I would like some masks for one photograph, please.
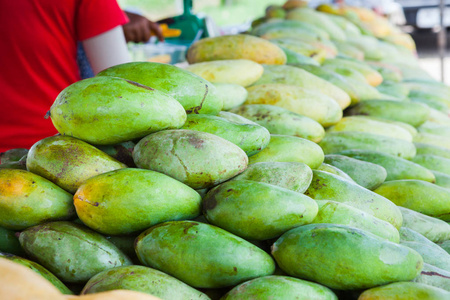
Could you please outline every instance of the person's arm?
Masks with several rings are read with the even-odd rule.
[[[133,42],[137,43],[142,42],[148,42],[152,35],[156,35],[160,41],[165,41],[161,30],[158,24],[149,20],[144,16],[130,12],[124,10],[124,11],[128,18],[129,22],[123,25],[123,29],[126,41],[129,42]]]
[[[94,75],[109,67],[119,64],[126,63],[131,61],[123,31],[122,26],[117,26],[110,30],[86,40],[82,41],[83,46],[94,73]]]

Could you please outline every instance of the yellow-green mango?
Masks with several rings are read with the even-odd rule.
[[[406,159],[410,159],[416,155],[416,151],[414,143],[403,140],[375,134],[363,132],[344,132],[332,132],[326,133],[325,137],[319,144],[322,148],[325,154],[329,154],[338,153],[342,151],[354,149],[359,150],[373,150],[401,157]]]
[[[447,114],[437,110],[430,107],[429,108],[430,113],[427,121],[428,121],[441,125],[450,125],[450,118]]]
[[[423,143],[414,142],[416,149],[418,155],[433,155],[441,157],[450,159],[450,149],[443,147],[435,145]]]
[[[367,189],[372,190],[376,188],[382,184],[385,180],[387,176],[386,169],[379,165],[368,162],[363,161],[342,155],[325,155],[324,162],[328,164],[332,165],[338,168],[347,174],[358,184]]]
[[[287,49],[299,54],[309,57],[317,61],[319,64],[325,60],[330,54],[325,45],[321,44],[318,42],[308,42],[293,38],[272,38],[268,40],[277,45],[282,49]],[[337,53],[333,53],[335,54],[330,57],[335,57]],[[336,48],[334,52],[337,52]]]
[[[393,225],[359,209],[341,202],[329,200],[316,200],[319,210],[316,217],[312,223],[323,223],[344,225],[361,229],[362,230],[370,232],[378,236],[395,243],[399,242],[400,238],[398,230]]]
[[[382,62],[368,61],[368,65],[377,71],[382,75],[383,79],[383,83],[381,84],[386,83],[389,85],[402,82],[403,78],[403,77],[399,69],[389,64],[383,63]],[[403,92],[401,93],[404,97],[408,95],[409,87],[408,87],[403,84],[399,84],[396,86],[401,87],[401,88]]]
[[[247,119],[246,123],[238,122],[234,122],[218,116],[206,115],[198,115],[189,115],[186,122],[181,129],[191,130],[210,133],[218,136],[229,141],[238,146],[249,156],[256,154],[267,146],[270,140],[270,133],[266,128]]]
[[[73,204],[72,195],[50,181],[38,175],[25,170],[7,169],[0,169],[0,226],[12,230],[20,230],[49,221],[60,220],[68,220],[75,216],[75,210]]]
[[[241,105],[229,111],[231,112],[240,115],[268,129],[271,134],[290,135],[307,139],[317,143],[324,137],[325,131],[322,125],[316,121],[306,116],[296,113],[284,108],[273,105],[263,104],[254,104],[252,105]]]
[[[107,172],[128,167],[120,162],[93,146],[81,140],[68,136],[60,136],[62,135],[45,138],[37,142],[31,147],[27,157],[27,170],[48,179],[67,191],[73,194],[84,181],[91,177]]]
[[[441,300],[450,298],[450,293],[442,289],[426,284],[414,282],[395,282],[390,284],[378,287],[376,287],[366,290],[359,296],[358,300],[384,300],[388,299],[405,300]]]
[[[300,193],[304,193],[311,183],[312,177],[312,170],[308,165],[298,162],[260,162],[249,165],[248,167],[244,172],[232,178],[231,180],[248,180],[260,182],[278,186],[287,189]]]
[[[251,30],[251,34],[258,36],[261,36],[269,32],[276,30],[301,30],[303,34],[303,32],[307,32],[307,34],[312,35],[318,38],[323,39],[329,39],[330,35],[325,31],[317,26],[309,23],[298,20],[282,20],[284,21],[270,22],[264,23],[260,25],[255,27]]]
[[[420,132],[432,134],[436,135],[440,135],[448,137],[450,137],[450,126],[448,125],[442,125],[434,123],[430,121],[428,121],[419,126],[418,129],[419,133]]]
[[[197,217],[201,210],[201,197],[196,191],[182,183],[166,175],[154,171],[130,168],[105,173],[89,179],[81,185],[74,197],[74,203],[78,216],[84,224],[101,233],[115,235],[135,233],[143,230],[158,223],[170,220],[189,219]]]
[[[414,137],[414,142],[419,143],[429,144],[432,145],[445,148],[450,150],[450,137],[420,132],[415,136]]]
[[[433,95],[429,93],[425,93],[417,91],[411,91],[408,95],[408,99],[412,102],[422,103],[428,106],[445,114],[447,114],[449,110],[448,100],[445,98],[443,98],[439,95]]]
[[[275,299],[287,299],[310,300],[314,299],[331,300],[338,300],[337,296],[333,292],[333,291],[322,285],[293,277],[276,275],[271,275],[253,279],[236,286],[221,298],[223,300],[254,299],[266,300]]]
[[[433,171],[437,171],[445,174],[450,175],[450,159],[438,156],[426,154],[420,154],[418,155],[417,155],[413,158],[411,160],[416,163],[428,169]]]
[[[412,102],[408,102],[385,100],[370,100],[361,102],[345,111],[345,116],[354,115],[365,115],[387,119],[389,120],[400,121],[411,125],[417,127],[427,121],[430,114],[430,108],[424,104]]]
[[[397,281],[406,281],[414,279],[421,271],[423,263],[422,257],[415,251],[406,247],[386,240],[367,231],[348,226],[331,224],[309,224],[292,229],[281,236],[272,247],[272,254],[281,269],[292,276],[317,282],[334,289],[347,290],[368,288]]]
[[[404,140],[412,142],[413,138],[410,132],[401,127],[396,125],[378,121],[363,117],[357,116],[350,116],[342,118],[338,123],[328,128],[327,127],[327,132],[332,132],[353,131],[364,132],[382,135],[390,137]]]
[[[56,287],[60,292],[64,294],[69,295],[73,294],[66,285],[53,274],[45,268],[39,264],[33,261],[17,256],[10,254],[0,252],[0,258],[4,258],[25,266],[26,267],[34,271],[41,276],[46,279]]]
[[[338,176],[346,180],[348,180],[356,184],[356,182],[346,173],[340,169],[332,165],[326,163],[322,163],[316,170],[318,170],[330,173]]]
[[[348,68],[357,71],[363,75],[367,83],[375,87],[379,85],[383,82],[383,78],[381,74],[369,65],[363,62],[351,59],[337,58],[333,58],[331,59],[327,59],[321,64],[325,67],[329,66],[333,66],[341,68]]]
[[[19,243],[18,239],[15,234],[16,233],[15,231],[6,229],[7,228],[0,227],[0,252],[8,253],[11,254],[19,256],[25,256],[25,254]],[[311,176],[312,178],[312,173]]]
[[[381,93],[402,99],[406,99],[408,97],[409,91],[407,88],[400,84],[395,82],[385,80],[383,83],[376,87],[377,90]]]
[[[110,145],[127,141],[142,137],[153,132],[165,129],[178,128],[182,126],[186,119],[186,113],[181,105],[172,97],[160,91],[126,79],[106,76],[101,76],[82,80],[70,85],[59,94],[50,109],[50,116],[54,126],[61,134],[75,137],[92,144],[105,145]]]
[[[9,162],[16,162],[20,160],[23,156],[27,155],[29,150],[25,148],[14,148],[1,153],[0,154],[0,164],[3,164]]]
[[[276,45],[264,39],[255,36],[244,34],[237,34],[235,35],[226,35],[201,39],[192,44],[189,48],[186,55],[187,61],[191,64],[208,61],[239,59],[244,59],[251,60],[260,64],[286,64],[286,56],[282,50]]]
[[[285,65],[263,65],[264,69],[262,77],[254,83],[254,85],[278,83],[281,84],[294,85],[324,94],[334,99],[339,105],[343,109],[349,106],[351,102],[350,96],[344,91],[335,85],[323,79],[297,67]]]
[[[377,151],[367,150],[355,150],[351,149],[338,152],[340,154],[360,160],[370,162],[382,166],[387,172],[386,182],[387,181],[405,179],[416,179],[434,183],[436,179],[433,173],[425,167],[406,159],[393,155]]]
[[[424,214],[433,217],[446,221],[450,221],[450,190],[444,188],[428,182],[420,180],[395,180],[383,183],[381,186],[374,191],[375,192],[389,199],[397,205],[405,207]]]
[[[109,76],[118,77],[137,82],[172,97],[181,104],[187,114],[193,113],[210,114],[217,114],[223,107],[222,99],[218,97],[217,92],[213,84],[197,75],[178,67],[168,64],[149,62],[131,62],[113,66],[100,72],[97,76]],[[164,104],[161,104],[152,109],[152,114],[158,113],[168,113],[164,109]]]
[[[411,135],[413,138],[416,134],[417,136],[418,131],[416,128],[411,125],[404,122],[398,121],[390,120],[383,118],[371,116],[366,116],[360,115],[357,117],[362,118],[370,119],[382,122],[399,126],[408,131]]]
[[[433,242],[438,243],[448,240],[450,240],[450,224],[447,223],[439,219],[432,217],[426,215],[404,207],[399,207],[403,217],[403,222],[402,227],[405,227],[415,231],[421,234],[425,237]]]
[[[340,177],[323,171],[313,170],[313,179],[308,189],[304,194],[316,200],[331,200],[340,202],[355,207],[368,213],[382,220],[389,222],[397,229],[401,227],[402,221],[402,214],[396,205],[384,197],[379,196],[375,193],[356,184]]]
[[[424,263],[422,271],[413,281],[415,282],[424,284],[436,287],[450,292],[450,272],[434,266],[426,263]]]
[[[345,66],[341,66],[336,64],[329,64],[321,66],[321,68],[338,73],[338,74],[343,76],[348,79],[352,80],[352,82],[360,84],[369,84],[363,74],[357,70]]]
[[[339,57],[347,57],[356,59],[360,60],[364,60],[365,54],[362,50],[357,47],[346,42],[338,41],[334,40],[333,43],[335,44],[337,49],[338,49]]]
[[[450,175],[446,174],[436,171],[431,171],[435,177],[436,179],[435,184],[442,187],[446,188],[450,188]]]
[[[307,164],[313,170],[322,164],[324,158],[324,154],[321,148],[315,143],[305,139],[293,136],[281,135],[276,135],[272,134],[269,144],[266,148],[249,158],[249,164],[260,162],[299,162]]]
[[[26,253],[34,260],[49,270],[64,282],[69,282],[82,283],[87,281],[96,274],[104,270],[120,266],[131,264],[131,260],[113,244],[100,234],[87,228],[85,226],[65,221],[53,222],[28,228],[20,233],[19,240]]]
[[[140,168],[148,169],[163,173],[176,179],[195,189],[201,189],[211,187],[229,179],[244,171],[248,163],[248,158],[244,151],[233,143],[213,134],[199,131],[181,129],[179,130],[168,130],[155,133],[141,139],[134,149],[133,156],[136,165]]]
[[[294,85],[278,83],[270,83],[266,84],[255,85],[247,89],[248,91],[248,96],[245,104],[250,105],[255,104],[272,105],[287,109],[292,112],[306,116],[316,121],[325,127],[327,127],[337,123],[342,117],[342,110],[339,106],[333,99],[322,93],[311,90]]]
[[[264,240],[276,238],[285,232],[295,227],[311,223],[317,214],[318,207],[315,201],[309,197],[297,192],[267,183],[244,180],[233,180],[221,184],[209,191],[203,201],[203,213],[210,224],[215,225],[241,237],[248,240]]]
[[[142,233],[136,240],[136,253],[143,264],[160,270],[179,279],[195,288],[214,288],[232,286],[254,278],[274,274],[275,264],[271,256],[253,244],[222,229],[212,225],[190,221],[174,221],[159,224],[150,228]]]
[[[217,91],[218,97],[222,98],[223,106],[222,110],[226,111],[243,104],[246,100],[248,95],[248,91],[243,87],[239,85],[235,84],[225,83],[213,83]]]
[[[250,85],[257,81],[262,75],[264,70],[261,65],[251,60],[245,59],[234,59],[230,60],[222,60],[210,61],[192,64],[186,67],[185,69],[203,78],[212,83],[230,83],[239,85],[245,87]]]
[[[312,58],[282,46],[279,47],[285,52],[287,59],[286,63],[287,65],[300,64],[305,64],[317,66],[321,66],[320,65],[317,61]]]
[[[163,272],[145,266],[135,265],[118,267],[102,271],[91,278],[86,284],[81,292],[81,295],[91,294],[95,294],[100,292],[116,290],[131,290],[145,293],[165,299],[207,300],[211,299],[201,292],[193,288],[179,280]]]

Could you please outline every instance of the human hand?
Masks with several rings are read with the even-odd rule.
[[[145,17],[141,15],[125,11],[124,11],[129,18],[129,22],[123,26],[124,35],[127,42],[133,42],[137,43],[142,42],[148,42],[148,41],[152,35],[156,35],[159,41],[165,41],[161,30],[158,24],[149,20]]]

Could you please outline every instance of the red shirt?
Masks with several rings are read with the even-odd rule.
[[[69,85],[81,79],[76,59],[77,42],[96,36],[129,21],[115,0],[0,0],[0,152],[15,148],[29,148],[39,140],[57,133],[50,119],[43,118],[58,94]]]

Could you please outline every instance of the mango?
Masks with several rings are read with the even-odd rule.
[[[253,155],[259,152],[269,144],[270,138],[270,134],[268,130],[262,126],[247,120],[245,124],[230,121],[219,116],[203,115],[189,115],[186,122],[181,129],[191,130],[210,133],[229,141],[238,146],[249,156]]]
[[[437,124],[430,121],[428,121],[419,126],[418,128],[419,132],[427,133],[432,134],[450,137],[450,126]]]
[[[0,257],[0,279],[2,283],[0,290],[0,299],[22,299],[45,300],[51,299],[54,300],[64,300],[65,298],[61,292],[47,280],[35,272],[20,264]]]
[[[73,204],[72,195],[62,189],[50,181],[38,175],[24,170],[8,169],[0,169],[0,226],[12,230],[20,230],[49,221],[60,220],[68,220],[75,216],[75,210]]]
[[[331,132],[326,134],[324,139],[319,144],[322,148],[325,154],[329,154],[338,153],[342,151],[355,149],[358,150],[373,150],[400,157],[407,159],[410,159],[416,155],[416,151],[414,143],[403,140],[375,134],[362,132],[347,132]]]
[[[325,67],[330,66],[334,66],[342,68],[348,68],[360,72],[364,77],[367,83],[375,87],[379,85],[383,82],[383,78],[381,74],[369,65],[363,62],[351,59],[337,58],[333,58],[331,59],[327,59],[321,64]]]
[[[357,228],[366,231],[370,232],[380,237],[395,243],[399,242],[400,238],[398,230],[391,224],[361,210],[341,202],[326,200],[315,200],[319,207],[319,211],[312,223],[323,223],[344,225]]]
[[[436,179],[433,173],[426,168],[418,164],[403,158],[393,155],[377,151],[367,150],[353,150],[351,149],[338,152],[339,154],[351,157],[356,159],[373,163],[384,167],[387,172],[386,181],[406,179],[416,179],[426,181],[433,183]]]
[[[424,284],[436,287],[450,292],[450,272],[434,266],[426,263],[424,263],[422,271],[413,281],[415,282]]]
[[[208,114],[217,114],[223,107],[222,99],[218,97],[217,92],[213,84],[194,74],[181,68],[168,64],[155,63],[151,62],[132,62],[113,66],[100,72],[97,76],[107,76],[118,77],[133,81],[159,91],[178,101],[182,106],[187,114],[195,113]],[[166,104],[162,103],[151,109],[152,115],[157,111],[160,114],[164,114],[170,111]],[[164,120],[162,115],[160,120]]]
[[[18,239],[15,235],[15,231],[6,229],[7,228],[0,227],[0,252],[2,252],[19,256],[25,256],[25,254],[19,243]],[[312,178],[312,173],[311,176]]]
[[[373,192],[347,180],[340,177],[323,171],[313,170],[313,179],[308,189],[304,194],[316,200],[331,200],[343,203],[355,207],[368,213],[380,219],[388,222],[395,226],[397,229],[401,227],[402,221],[402,216],[400,211],[395,204],[384,197],[380,197]]]
[[[243,87],[239,85],[235,84],[225,83],[213,83],[218,93],[218,97],[222,98],[223,106],[222,110],[226,111],[243,104],[246,100],[248,95],[248,91]]]
[[[437,156],[433,155],[420,154],[411,159],[413,160],[412,161],[428,169],[433,171],[437,171],[443,173],[447,175],[450,175],[450,159]]]
[[[206,295],[198,291],[179,280],[169,275],[157,270],[143,266],[135,265],[118,267],[102,271],[91,278],[84,287],[81,293],[83,295],[94,295],[98,293],[120,289],[140,292],[153,295],[162,299],[195,299],[204,300],[209,299]]]
[[[247,240],[265,240],[275,238],[292,228],[306,224],[311,223],[317,214],[318,208],[316,202],[312,199],[300,193],[280,187],[274,185],[246,180],[233,180],[221,184],[209,191],[203,201],[203,213],[210,224],[215,225]],[[237,210],[241,213],[236,214]]]
[[[248,88],[248,96],[245,104],[250,105],[254,104],[273,105],[286,109],[292,112],[306,116],[320,123],[323,127],[327,127],[337,123],[342,117],[342,111],[338,104],[331,98],[321,93],[302,88],[295,85],[291,85],[274,83],[272,84],[266,84],[256,85]]]
[[[443,249],[437,245],[433,243],[427,243],[427,244],[419,242],[411,241],[402,241],[401,239],[400,244],[415,250],[421,255],[425,263],[426,263],[444,270],[450,273],[450,254]]]
[[[428,121],[441,125],[450,125],[450,119],[448,115],[442,112],[437,110],[430,107],[429,110],[430,112],[427,121]]]
[[[214,288],[232,286],[254,278],[273,274],[275,267],[275,263],[269,254],[241,238],[215,226],[191,221],[174,221],[159,224],[150,228],[142,233],[136,240],[136,251],[141,262],[146,265],[160,270],[179,279],[193,287],[202,288]],[[173,247],[176,242],[177,247]]]
[[[377,85],[377,90],[381,93],[402,99],[406,100],[407,96],[408,98],[409,91],[407,88],[399,83],[394,82],[390,81],[384,81],[383,83],[378,86]]]
[[[181,130],[168,130],[155,133],[141,139],[135,147],[133,154],[133,158],[136,164],[140,168],[149,169],[166,174],[178,180],[195,189],[209,188],[233,177],[244,171],[248,163],[248,158],[244,151],[234,144],[216,135],[209,133],[191,130],[179,129]]]
[[[419,143],[429,144],[432,145],[445,148],[449,150],[450,150],[450,137],[443,136],[437,135],[420,132],[415,136],[414,137],[414,142]]]
[[[450,190],[438,186],[431,183],[420,180],[396,180],[392,181],[386,182],[374,191],[374,192],[389,199],[397,205],[408,208],[426,215],[446,221],[450,221]]]
[[[427,121],[430,114],[430,108],[424,104],[412,102],[406,102],[386,100],[372,100],[361,102],[345,111],[345,116],[358,115],[365,115],[387,119],[389,120],[400,121],[411,125],[417,127]]]
[[[363,117],[357,116],[343,117],[339,122],[332,126],[327,128],[327,132],[332,132],[353,131],[364,132],[376,134],[400,139],[407,141],[412,142],[413,138],[410,132],[399,126]]]
[[[39,225],[28,228],[20,233],[19,240],[26,253],[33,259],[53,273],[64,282],[69,282],[82,283],[87,281],[96,274],[104,270],[125,265],[130,265],[132,261],[114,245],[101,235],[81,225],[69,222],[60,221],[47,223],[43,225]]]
[[[436,171],[432,171],[436,179],[435,184],[442,187],[446,188],[450,188],[450,175],[446,174]]]
[[[288,65],[299,64],[305,64],[317,66],[321,66],[320,65],[317,61],[312,58],[282,46],[279,47],[284,51],[284,52],[287,58],[286,64]]]
[[[347,57],[356,59],[360,60],[364,60],[365,56],[365,54],[362,50],[355,46],[345,42],[339,41],[334,41],[332,42],[336,45],[340,57]]]
[[[388,241],[369,232],[352,227],[342,225],[326,224],[309,224],[292,229],[281,236],[272,246],[272,254],[281,269],[292,276],[317,282],[331,288],[345,290],[368,288],[397,281],[406,281],[414,279],[421,271],[423,264],[421,256],[415,251],[404,246]]]
[[[0,163],[3,164],[9,162],[16,162],[20,160],[23,156],[27,155],[29,150],[25,148],[14,148],[16,149],[11,149],[4,152],[0,153]]]
[[[166,175],[151,170],[135,169],[122,169],[93,177],[81,185],[74,197],[74,204],[79,218],[88,226],[96,231],[106,234],[117,235],[134,233],[145,229],[158,223],[170,220],[189,219],[197,217],[200,213],[201,207],[201,197],[196,191],[182,183]]]
[[[249,164],[260,162],[299,162],[304,163],[312,169],[317,168],[323,162],[324,156],[322,149],[315,143],[305,139],[293,136],[279,135],[272,135],[269,144],[265,149],[249,158]]]
[[[134,148],[135,144],[134,142],[130,141],[126,142],[125,142],[113,145],[97,145],[96,147],[110,156],[129,167],[136,167],[132,158],[132,152]]]
[[[191,72],[199,76],[212,83],[228,83],[237,84],[245,87],[250,85],[257,81],[262,75],[264,70],[261,65],[251,60],[245,59],[233,59],[231,60],[224,60],[210,61],[192,64],[186,67],[186,70]]]
[[[52,284],[63,294],[69,295],[73,294],[58,278],[49,271],[42,266],[37,263],[21,257],[13,255],[0,252],[0,258],[7,259],[11,261],[15,262],[28,268],[34,271],[41,276],[47,280]]]
[[[313,299],[334,300],[338,299],[333,291],[324,286],[311,282],[287,276],[273,275],[258,278],[245,282],[235,287],[220,299],[226,300],[243,299],[259,299],[263,300],[276,299],[290,299],[309,300]]]
[[[304,193],[311,183],[312,177],[312,170],[308,165],[298,162],[260,162],[249,165],[248,167],[244,172],[232,178],[231,180],[248,180],[260,182],[278,186],[287,189],[300,193]]]
[[[349,106],[351,102],[350,96],[337,86],[323,79],[297,67],[284,65],[263,65],[264,69],[262,77],[252,85],[270,84],[274,83],[292,85],[322,93],[334,99],[339,105],[343,109]]]
[[[354,183],[356,184],[356,182],[346,173],[340,169],[332,165],[326,163],[322,163],[316,170],[318,170],[330,173],[338,176],[344,179]]]
[[[270,22],[264,23],[252,29],[251,34],[258,36],[261,36],[269,32],[276,30],[300,30],[305,31],[309,34],[321,39],[329,39],[330,35],[324,30],[319,27],[309,23],[298,20],[284,20],[277,22]]]
[[[340,169],[350,176],[356,183],[367,189],[372,190],[376,188],[382,184],[385,180],[387,176],[387,172],[383,167],[373,163],[367,162],[352,158],[342,155],[325,155],[324,162],[332,165]]]
[[[443,248],[446,252],[450,254],[450,240],[447,240],[439,244],[440,247]]]
[[[127,290],[112,290],[110,291],[93,294],[77,296],[72,297],[68,297],[67,300],[74,300],[78,299],[83,300],[120,300],[124,299],[143,300],[163,300],[151,295],[139,292]]]
[[[118,161],[91,145],[81,140],[68,136],[53,136],[40,140],[31,147],[27,157],[27,169],[32,172],[45,178],[53,182],[70,193],[75,193],[79,186],[87,179],[96,175],[122,168],[126,168],[126,165]]]
[[[418,155],[432,155],[439,156],[441,157],[450,159],[450,149],[445,148],[440,146],[429,144],[414,142],[417,152]]]
[[[375,287],[367,290],[362,293],[358,299],[359,300],[375,300],[388,299],[411,300],[437,300],[446,299],[450,297],[450,293],[442,289],[425,284],[414,282],[395,282],[390,284],[379,287]]]
[[[201,39],[192,44],[189,48],[186,55],[187,61],[191,64],[208,61],[226,60],[233,59],[244,59],[251,60],[260,64],[286,64],[286,56],[280,48],[274,44],[262,38],[244,34],[237,34],[235,35],[226,35]]]
[[[269,41],[279,46],[282,50],[287,49],[294,51],[294,52],[316,60],[319,64],[323,62],[328,56],[332,57],[336,56],[337,49],[332,49],[319,42],[315,41],[306,41],[295,38],[283,37],[281,38],[270,38]]]
[[[413,138],[416,134],[417,136],[418,131],[416,128],[409,124],[399,121],[390,120],[382,118],[370,116],[363,116],[361,115],[358,117],[363,118],[371,119],[386,123],[391,124],[397,125],[397,126],[401,127],[409,132]]]

